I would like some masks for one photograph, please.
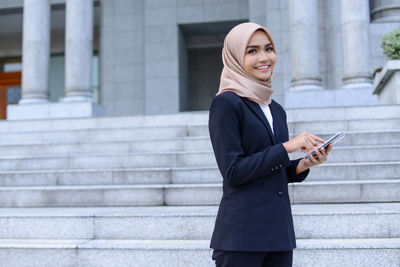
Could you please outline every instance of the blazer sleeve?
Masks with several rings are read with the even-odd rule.
[[[259,152],[250,155],[246,155],[242,146],[241,139],[241,120],[240,103],[229,97],[220,95],[213,98],[210,110],[209,125],[210,136],[216,159],[219,168],[224,179],[228,181],[232,187],[238,187],[259,179],[265,178],[290,164],[290,160],[286,151],[282,144],[278,144],[270,146]]]
[[[287,173],[288,177],[288,182],[291,183],[297,182],[301,182],[306,179],[310,171],[310,169],[306,169],[306,170],[299,174],[296,173],[296,169],[298,164],[301,159],[297,159],[295,160],[291,160],[289,165],[286,168]]]

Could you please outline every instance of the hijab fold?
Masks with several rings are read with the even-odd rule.
[[[271,87],[272,75],[265,81],[261,81],[247,73],[244,69],[244,58],[249,41],[252,36],[257,30],[261,30],[265,32],[270,40],[275,52],[275,47],[270,33],[266,28],[254,23],[243,23],[236,26],[229,32],[224,41],[224,46],[222,51],[223,69],[221,75],[219,90],[217,94],[227,91],[232,91],[239,95],[259,104],[269,105],[271,102],[271,96],[273,92]]]

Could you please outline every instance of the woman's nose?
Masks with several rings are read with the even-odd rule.
[[[262,51],[260,54],[260,56],[259,60],[262,62],[267,61],[269,58],[268,53],[266,51]]]

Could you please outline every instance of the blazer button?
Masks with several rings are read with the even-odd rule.
[[[279,168],[280,167],[276,166],[275,169],[278,170]]]
[[[280,163],[279,167],[282,168],[282,165]]]
[[[271,171],[274,171],[274,168],[271,168]]]
[[[283,194],[282,190],[281,192],[280,190],[278,193],[279,196],[282,196]]]

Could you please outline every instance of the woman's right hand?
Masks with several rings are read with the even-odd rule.
[[[304,152],[307,152],[311,150],[320,144],[318,142],[322,143],[326,142],[321,138],[319,137],[306,132],[302,132],[302,133],[290,140],[284,143],[283,144],[283,145],[288,153],[292,153],[295,152],[300,149]]]

